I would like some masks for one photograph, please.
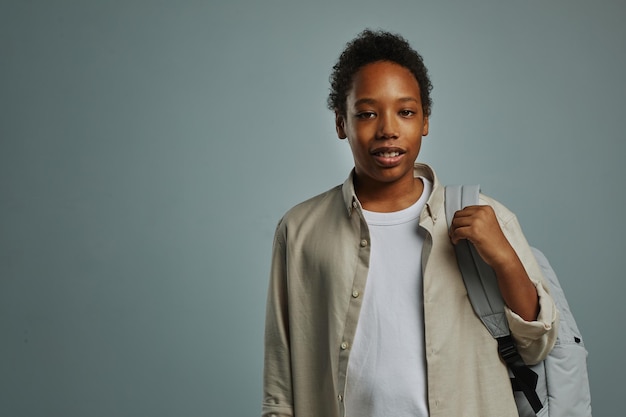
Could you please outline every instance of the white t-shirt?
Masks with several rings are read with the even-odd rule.
[[[424,348],[423,301],[421,255],[424,238],[418,227],[419,216],[432,190],[432,185],[426,178],[421,178],[424,184],[424,190],[419,200],[411,206],[398,212],[384,213],[363,211],[370,232],[371,248],[369,272],[358,324],[349,359],[345,400],[346,417],[411,417],[428,416],[426,368]]]

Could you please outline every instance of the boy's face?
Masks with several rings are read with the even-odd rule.
[[[421,103],[419,83],[407,68],[388,61],[381,61],[366,65],[355,74],[352,88],[347,97],[346,115],[336,114],[336,128],[339,139],[348,139],[352,151],[355,164],[355,173],[361,185],[367,187],[377,187],[394,184],[400,181],[413,181],[413,165],[419,153],[422,137],[428,135],[428,117],[424,116]]]

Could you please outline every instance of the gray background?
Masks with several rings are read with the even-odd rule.
[[[516,212],[531,242],[545,251],[559,275],[588,346],[595,416],[623,416],[624,375],[624,290],[623,220],[625,167],[624,112],[626,93],[626,5],[624,1],[369,1],[233,1],[221,6],[209,1],[0,1],[0,416],[252,416],[260,413],[264,307],[272,237],[276,221],[291,205],[343,181],[352,166],[348,146],[335,138],[332,115],[325,107],[329,70],[346,42],[366,26],[402,32],[424,56],[435,86],[431,128],[419,159],[433,164],[444,183],[477,183]]]

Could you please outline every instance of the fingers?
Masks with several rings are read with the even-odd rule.
[[[502,234],[494,211],[490,206],[469,206],[456,212],[449,231],[451,240],[456,245],[460,239],[467,239],[476,244],[481,244],[482,241],[492,238],[497,234]]]
[[[449,231],[451,242],[456,245],[461,240],[466,239],[473,243],[479,254],[488,264],[492,266],[507,263],[511,257],[515,256],[513,250],[501,229],[494,211],[490,206],[469,206],[462,210],[456,212]]]

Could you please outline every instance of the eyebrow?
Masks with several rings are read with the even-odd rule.
[[[356,106],[364,104],[368,104],[372,105],[376,104],[377,100],[370,98],[363,98],[358,100],[353,104]],[[403,97],[399,99],[398,100],[398,101],[403,102],[408,102],[413,101],[411,102],[419,103],[420,101],[415,98],[411,97]]]

